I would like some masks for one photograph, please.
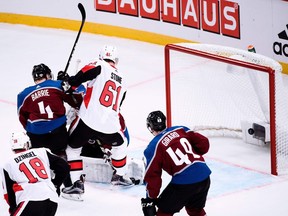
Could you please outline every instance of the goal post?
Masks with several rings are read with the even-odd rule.
[[[268,57],[242,50],[223,46],[208,44],[184,43],[177,44],[169,44],[165,46],[165,74],[166,104],[167,126],[178,124],[185,124],[195,131],[202,131],[209,136],[239,136],[243,138],[244,132],[249,136],[253,134],[253,139],[258,139],[263,143],[268,143],[270,147],[271,174],[275,175],[282,174],[288,174],[288,95],[282,79],[282,68],[279,63]],[[251,124],[251,128],[245,128],[245,124]],[[212,102],[208,102],[209,97],[212,97]]]

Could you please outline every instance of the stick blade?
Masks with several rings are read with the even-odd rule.
[[[86,14],[84,6],[80,3],[78,3],[78,7],[80,11],[82,16],[82,20],[85,20],[86,18]]]

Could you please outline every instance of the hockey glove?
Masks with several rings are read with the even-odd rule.
[[[142,182],[141,181],[140,179],[135,179],[134,177],[130,177],[130,179],[134,185],[138,185]]]
[[[57,80],[67,81],[69,78],[69,77],[68,73],[61,71],[59,71],[57,75]]]
[[[144,216],[155,216],[156,214],[156,209],[155,204],[156,200],[155,199],[147,198],[142,198],[141,201],[142,209]]]
[[[63,81],[62,84],[62,88],[65,93],[68,94],[72,93],[73,89],[72,91],[71,85],[67,82],[69,81]]]

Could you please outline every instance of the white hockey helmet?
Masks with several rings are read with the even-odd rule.
[[[25,132],[14,132],[16,133],[12,133],[11,144],[11,148],[13,151],[18,150],[27,150],[31,147],[31,143],[29,138],[26,134]]]
[[[114,62],[116,64],[118,63],[119,59],[118,55],[118,51],[117,51],[116,47],[109,45],[104,45],[99,54],[99,59],[104,60],[110,60]]]

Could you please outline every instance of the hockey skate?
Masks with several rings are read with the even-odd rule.
[[[130,187],[134,185],[130,178],[126,178],[126,177],[115,174],[112,176],[111,183],[114,187],[115,186]]]
[[[62,190],[61,196],[66,199],[78,201],[83,201],[83,197],[82,196],[84,193],[84,185],[83,181],[79,180],[77,180],[72,186],[64,188]]]

